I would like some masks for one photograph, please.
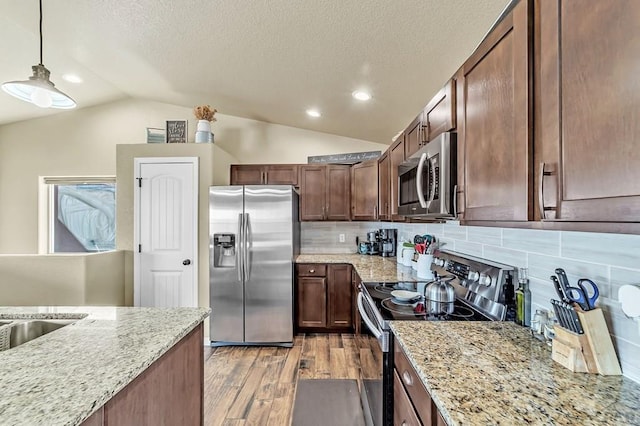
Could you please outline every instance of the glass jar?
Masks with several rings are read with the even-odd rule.
[[[531,322],[531,329],[533,333],[539,334],[543,334],[544,329],[548,322],[548,318],[547,311],[542,309],[537,309],[535,313]]]

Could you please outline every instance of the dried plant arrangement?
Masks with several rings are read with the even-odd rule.
[[[215,117],[215,113],[217,112],[217,109],[213,108],[209,105],[202,105],[194,108],[194,113],[195,117],[199,120],[205,120],[211,122],[218,121]]]

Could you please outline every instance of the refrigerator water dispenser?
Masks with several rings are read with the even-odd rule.
[[[235,234],[214,234],[214,267],[227,268],[234,268],[236,264]]]

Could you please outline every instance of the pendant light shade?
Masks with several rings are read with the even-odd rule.
[[[6,82],[2,84],[2,89],[9,94],[24,101],[32,103],[39,107],[44,108],[71,109],[76,107],[75,101],[70,97],[56,88],[54,84],[49,80],[50,72],[42,63],[43,50],[42,29],[42,0],[40,0],[40,64],[32,66],[33,75],[27,80]]]

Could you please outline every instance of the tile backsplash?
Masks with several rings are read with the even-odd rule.
[[[460,226],[458,222],[448,222],[444,224],[414,224],[375,222],[302,222],[301,253],[356,253],[356,236],[365,241],[367,231],[383,228],[397,228],[399,237],[410,241],[415,234],[431,234],[447,244],[443,248],[519,267],[529,268],[532,297],[532,310],[542,308],[551,311],[550,298],[558,298],[549,277],[558,266],[564,268],[570,280],[575,283],[579,277],[590,278],[598,284],[601,294],[597,304],[603,309],[622,367],[624,375],[640,383],[640,322],[628,318],[622,313],[617,297],[619,287],[625,284],[640,284],[640,236],[634,235],[532,230],[505,228],[477,227]],[[345,234],[345,243],[340,243],[340,234]]]

